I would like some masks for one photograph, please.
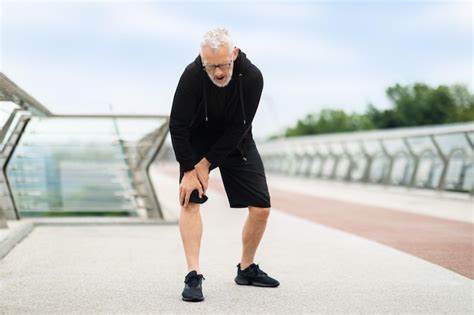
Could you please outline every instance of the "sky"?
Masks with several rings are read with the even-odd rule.
[[[369,103],[380,109],[392,106],[385,94],[386,88],[397,83],[406,85],[421,82],[436,86],[442,84],[466,84],[473,92],[473,5],[470,1],[218,1],[43,1],[0,0],[0,71],[53,112],[58,113],[100,113],[169,114],[177,83],[184,69],[199,53],[199,45],[205,31],[217,27],[227,27],[235,43],[262,72],[264,79],[264,90],[253,124],[255,138],[263,138],[282,131],[307,114],[327,108],[363,113]]]

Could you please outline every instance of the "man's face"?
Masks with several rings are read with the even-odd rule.
[[[202,47],[202,60],[203,64],[206,68],[206,72],[213,83],[219,87],[223,87],[227,86],[230,81],[232,77],[233,69],[233,61],[237,58],[238,50],[235,46],[231,55],[228,46],[221,46],[218,52],[214,53],[209,47]],[[214,65],[220,65],[217,67]]]

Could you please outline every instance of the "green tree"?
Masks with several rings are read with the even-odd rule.
[[[387,88],[386,93],[392,105],[389,109],[379,110],[373,105],[369,103],[365,114],[347,114],[343,110],[323,109],[318,113],[312,113],[297,121],[296,126],[286,129],[283,135],[287,137],[305,135],[355,131],[360,130],[393,128],[397,127],[431,125],[457,122],[474,121],[474,95],[469,92],[467,86],[458,84],[450,86],[443,85],[433,88],[426,84],[417,82],[412,85],[403,86],[398,84]],[[275,135],[271,138],[280,137]]]
[[[474,94],[470,94],[468,88],[464,85],[454,85],[450,87],[450,91],[451,95],[455,101],[456,106],[454,111],[450,113],[449,117],[447,122],[455,122],[474,121]]]
[[[390,109],[380,111],[371,104],[369,104],[366,114],[367,119],[372,122],[376,129],[393,128],[398,127],[400,123],[399,124],[400,119],[397,115],[397,111]]]
[[[384,111],[385,116],[370,107],[367,113],[373,122],[377,122],[377,127],[382,128],[387,128],[405,126],[414,126],[438,124],[467,121],[472,121],[474,118],[474,95],[470,94],[466,86],[462,85],[455,85],[451,86],[441,85],[436,88],[432,88],[423,83],[416,83],[411,86],[402,86],[398,84],[388,88],[386,92],[393,105],[393,109]],[[374,120],[377,118],[382,118],[379,120]]]
[[[319,134],[338,132],[346,132],[351,131],[371,129],[376,128],[366,116],[354,113],[348,115],[342,110],[322,109],[319,114],[309,114],[303,119],[297,121],[296,126],[287,129],[285,133],[287,137],[304,135]]]

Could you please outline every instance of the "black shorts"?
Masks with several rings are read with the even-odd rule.
[[[271,208],[269,189],[267,185],[264,167],[260,155],[254,142],[250,142],[247,154],[243,157],[240,151],[237,149],[227,156],[225,160],[219,168],[222,179],[228,200],[231,208],[243,208],[251,206],[263,208]],[[180,169],[180,173],[179,184],[184,174]],[[211,165],[210,171],[217,167]],[[203,158],[201,156],[195,164]]]

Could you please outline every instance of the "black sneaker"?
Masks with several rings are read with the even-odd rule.
[[[202,280],[206,278],[201,274],[197,274],[197,271],[193,270],[188,273],[185,278],[185,285],[184,289],[182,293],[182,300],[195,302],[199,301],[203,301],[204,299],[202,291]]]
[[[252,285],[262,287],[276,287],[280,284],[277,280],[270,277],[265,272],[260,269],[258,264],[253,263],[245,269],[243,270],[240,269],[240,262],[237,266],[238,270],[236,278],[234,279],[237,284],[242,285]]]

